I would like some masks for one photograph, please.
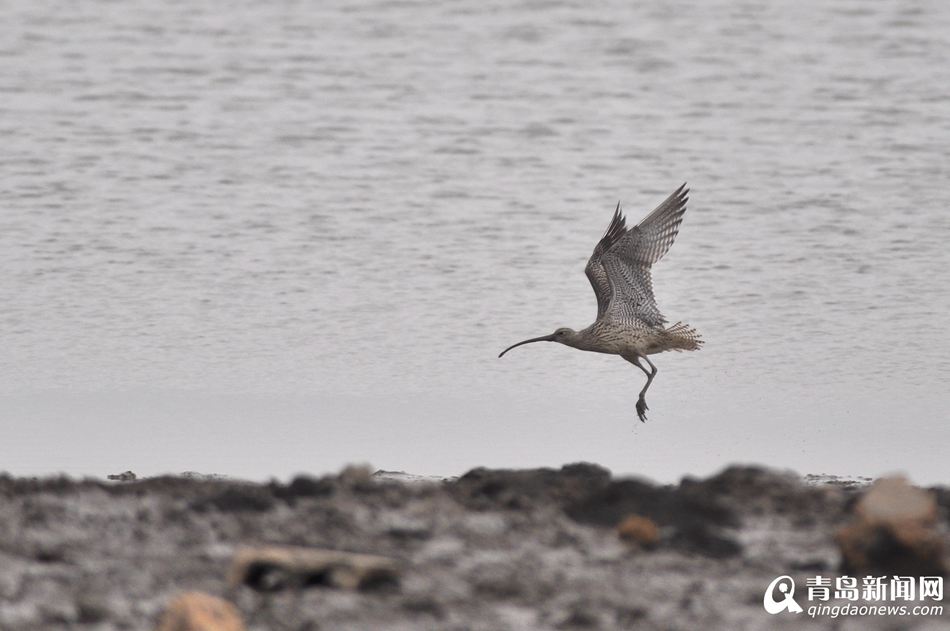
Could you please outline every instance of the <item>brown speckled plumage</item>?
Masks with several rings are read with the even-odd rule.
[[[579,331],[562,327],[550,335],[518,342],[501,353],[500,357],[516,346],[537,341],[555,341],[582,350],[619,355],[639,368],[647,375],[647,381],[640,393],[636,407],[640,421],[645,421],[646,404],[644,396],[658,370],[647,356],[666,351],[698,350],[703,343],[699,333],[690,326],[680,322],[668,327],[666,318],[660,313],[653,292],[650,268],[665,255],[674,241],[685,213],[689,190],[685,183],[635,226],[628,229],[619,203],[604,235],[597,244],[585,270],[597,300],[597,318],[593,324]],[[648,371],[640,362],[641,358],[651,367]]]

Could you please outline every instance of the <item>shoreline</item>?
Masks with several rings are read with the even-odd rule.
[[[169,602],[182,592],[199,591],[230,601],[249,629],[573,629],[788,628],[796,619],[768,615],[762,608],[763,591],[776,576],[838,575],[844,563],[836,536],[855,519],[855,505],[868,491],[870,479],[815,475],[802,477],[755,467],[731,467],[706,479],[687,478],[672,486],[630,477],[615,477],[597,465],[579,463],[556,469],[498,470],[478,468],[449,481],[356,466],[322,477],[298,476],[287,482],[256,483],[198,474],[126,480],[0,477],[2,536],[0,540],[0,628],[8,631],[69,626],[100,629],[156,628]],[[392,582],[366,590],[359,580],[321,578],[323,586],[262,594],[250,579],[229,579],[237,551],[264,545],[320,551],[385,559]],[[950,488],[930,488],[937,517],[934,531],[947,550]],[[893,629],[893,617],[865,616],[851,619],[844,628]],[[899,617],[903,629],[925,628],[931,617]],[[842,628],[838,619],[809,620],[815,628]]]

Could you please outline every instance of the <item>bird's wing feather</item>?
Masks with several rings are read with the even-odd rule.
[[[649,325],[658,326],[667,322],[659,310],[654,296],[650,271],[652,264],[660,260],[670,248],[678,232],[686,207],[689,191],[684,184],[672,194],[635,227],[628,229],[609,246],[598,259],[610,289],[609,298],[603,312],[599,307],[598,316],[605,315],[611,319],[627,322],[641,321]]]
[[[624,239],[618,242],[612,250],[620,252],[627,258],[640,264],[651,265],[657,262],[668,252],[676,237],[686,209],[689,190],[684,183],[635,227],[628,231]]]
[[[606,311],[612,296],[612,291],[605,268],[601,260],[602,256],[626,234],[625,221],[619,202],[606,232],[596,246],[585,268],[585,272],[593,288],[598,306],[597,319],[601,318]]]

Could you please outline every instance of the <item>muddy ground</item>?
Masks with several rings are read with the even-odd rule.
[[[324,478],[297,477],[288,483],[257,484],[192,476],[126,481],[0,478],[0,627],[1,631],[154,629],[167,602],[181,591],[200,590],[234,602],[250,630],[415,630],[655,629],[659,630],[746,629],[950,629],[950,608],[940,617],[809,617],[805,614],[767,614],[761,605],[765,588],[777,575],[788,574],[797,579],[799,601],[805,608],[804,579],[817,574],[836,576],[840,560],[834,532],[848,521],[863,484],[818,477],[806,482],[793,475],[737,466],[705,480],[687,479],[673,487],[635,479],[616,479],[600,467],[581,463],[556,470],[505,471],[476,469],[456,480],[442,482],[410,481],[355,468]],[[400,581],[364,590],[313,588],[262,595],[245,586],[229,587],[225,577],[237,546],[262,543],[317,547],[390,556],[400,561]],[[620,540],[616,525],[633,513],[658,525],[658,541],[645,546]],[[950,491],[937,489],[941,533],[947,532]]]

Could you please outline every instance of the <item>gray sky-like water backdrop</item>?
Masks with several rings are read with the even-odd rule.
[[[355,460],[418,473],[455,474],[477,465],[523,467],[586,460],[663,480],[708,473],[732,462],[756,462],[805,472],[872,475],[904,470],[919,482],[950,481],[950,343],[945,327],[950,307],[950,4],[943,2],[498,2],[160,2],[21,2],[5,6],[0,49],[0,331],[1,469],[20,474],[202,471],[252,477],[326,471]],[[665,316],[697,326],[708,342],[700,353],[659,355],[648,424],[638,423],[633,407],[644,376],[621,359],[548,344],[526,346],[499,360],[496,353],[515,341],[592,321],[596,305],[582,268],[620,198],[634,222],[685,180],[693,187],[689,210],[673,250],[653,269],[657,297]]]

